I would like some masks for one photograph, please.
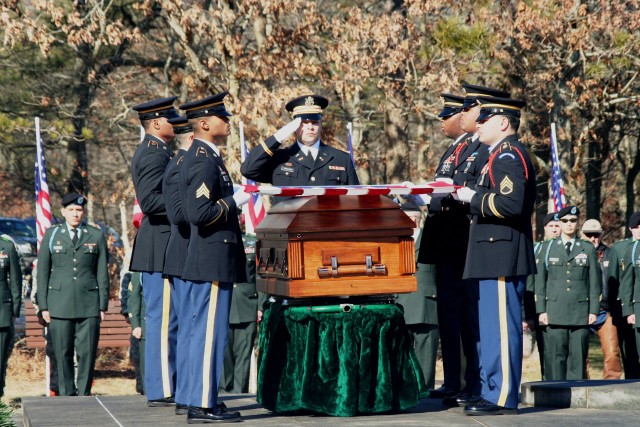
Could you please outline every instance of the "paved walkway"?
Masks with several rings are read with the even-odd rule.
[[[261,408],[256,402],[254,395],[236,395],[222,394],[221,398],[231,410],[241,410],[244,422],[236,425],[275,426],[320,425],[377,426],[534,426],[577,426],[581,427],[594,426],[640,426],[640,407],[634,410],[606,410],[571,408],[564,409],[521,407],[519,415],[509,416],[471,417],[463,415],[461,407],[451,409],[441,406],[439,400],[423,399],[416,408],[399,414],[395,414],[341,418],[304,414],[286,415],[274,414]],[[27,397],[22,400],[24,425],[40,427],[49,426],[150,426],[159,427],[187,425],[185,416],[176,416],[171,408],[148,408],[144,396],[96,396],[92,397],[71,397],[67,398]]]

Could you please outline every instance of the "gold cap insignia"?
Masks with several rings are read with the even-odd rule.
[[[312,96],[308,96],[305,100],[305,104],[306,106],[310,106],[314,105],[314,100]]]

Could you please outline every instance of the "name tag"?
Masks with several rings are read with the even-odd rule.
[[[284,172],[287,172],[292,173],[296,170],[292,167],[285,166],[281,166],[280,170]]]

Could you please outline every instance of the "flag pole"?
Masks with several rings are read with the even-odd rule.
[[[245,230],[245,234],[251,235],[255,235],[255,231],[253,222],[250,218],[250,205],[251,204],[247,203],[242,206],[242,212],[244,219]],[[240,146],[241,158],[241,163],[245,162],[247,149],[246,144],[244,132],[244,125],[241,119],[239,122],[239,135],[241,147]],[[247,178],[242,175],[241,182],[243,185],[247,185]]]

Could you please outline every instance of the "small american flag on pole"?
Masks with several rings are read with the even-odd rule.
[[[550,189],[550,193],[553,203],[554,211],[557,212],[566,206],[566,201],[561,172],[557,147],[555,123],[551,123],[551,137],[550,141],[551,161],[552,163],[551,168]]]
[[[37,247],[39,251],[42,238],[45,232],[51,225],[52,218],[49,191],[47,182],[46,167],[43,144],[41,137],[40,130],[39,118],[35,117],[36,135],[36,144],[37,148],[36,152],[35,173],[35,188],[36,210]]]
[[[266,212],[263,204],[262,197],[260,194],[255,193],[250,196],[249,202],[242,207],[245,221],[245,230],[246,234],[255,234],[255,229],[265,216]],[[239,126],[239,130],[241,146],[241,160],[243,163],[249,153],[246,144],[244,133],[243,122],[241,120]],[[256,186],[256,182],[245,177],[242,177],[242,185],[247,185]]]

